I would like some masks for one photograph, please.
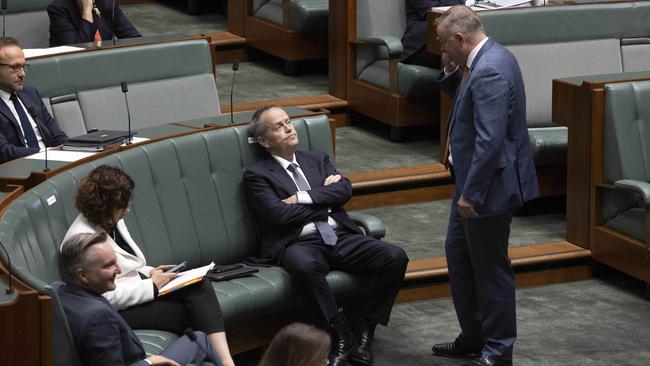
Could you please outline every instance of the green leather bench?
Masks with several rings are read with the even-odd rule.
[[[193,134],[139,146],[63,172],[26,192],[9,206],[0,220],[0,240],[7,247],[16,276],[38,291],[47,293],[47,283],[62,279],[58,261],[58,248],[67,229],[77,215],[73,200],[78,182],[95,167],[102,164],[118,166],[132,176],[136,184],[131,212],[125,219],[133,236],[150,263],[175,263],[188,259],[191,267],[213,262],[220,264],[235,263],[259,252],[256,229],[243,192],[242,175],[245,169],[256,161],[262,152],[258,145],[249,143],[247,126],[236,126]],[[227,330],[233,330],[243,321],[294,311],[302,302],[287,272],[279,267],[261,267],[255,276],[213,283],[224,314]],[[333,154],[329,122],[326,115],[293,120],[299,135],[301,149],[323,151]],[[337,296],[346,297],[361,293],[360,282],[344,272],[332,271],[327,278]],[[155,353],[177,337],[169,333],[147,330],[138,330],[148,351]],[[381,238],[384,234],[383,224],[375,218],[365,215],[351,215],[369,235]],[[72,350],[65,336],[54,336],[56,350]],[[55,305],[54,319],[62,319],[62,311]],[[53,363],[57,365],[71,364],[68,358]],[[53,331],[64,332],[66,327],[58,326]],[[66,352],[56,352],[56,357]],[[60,357],[73,357],[69,354]]]
[[[205,40],[184,40],[82,52],[29,60],[31,66],[24,82],[39,90],[45,103],[66,133],[71,136],[80,135],[93,128],[127,130],[127,104],[120,86],[121,82],[127,82],[129,91],[127,96],[131,115],[131,129],[139,129],[161,124],[220,116],[220,106],[212,68],[209,46]]]
[[[277,24],[286,26],[298,32],[327,32],[328,28],[329,5],[328,0],[291,0],[285,5],[283,0],[253,0],[253,14],[258,17],[268,20]],[[285,12],[284,6],[289,7]],[[288,19],[284,18],[288,15]]]
[[[8,0],[7,5],[6,22],[5,26],[7,35],[16,38],[20,43],[23,48],[42,48],[49,47],[49,19],[46,10],[48,5],[51,0]]]
[[[516,57],[521,68],[526,88],[527,112],[531,148],[534,153],[536,167],[566,165],[567,128],[552,122],[552,80],[571,76],[604,74],[646,70],[650,69],[650,2],[640,1],[623,3],[536,7],[478,12],[489,37],[507,47]]]

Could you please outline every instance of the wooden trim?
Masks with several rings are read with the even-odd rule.
[[[0,216],[2,216],[5,210],[9,205],[12,202],[17,198],[24,193],[24,188],[20,185],[8,185],[0,187],[0,191],[5,192],[10,192],[10,194],[5,197],[0,203]]]
[[[359,194],[354,191],[352,199],[345,204],[345,209],[350,211],[412,203],[416,203],[427,202],[444,199],[448,199],[452,197],[453,189],[453,185],[441,185],[437,186],[419,188],[403,189],[393,191],[374,193],[363,193]]]
[[[426,181],[447,180],[451,178],[450,173],[446,170],[442,164],[437,163],[414,166],[393,168],[366,172],[347,173],[346,176],[351,182],[354,190],[359,190],[385,187],[387,185],[402,185],[418,183]]]
[[[311,110],[314,109],[322,109],[335,110],[347,108],[348,104],[346,101],[334,96],[327,94],[323,95],[298,97],[294,98],[276,99],[265,100],[252,102],[234,104],[234,111],[237,112],[255,110],[269,104],[273,104],[279,106],[293,106]],[[227,105],[223,105],[221,108],[221,113],[224,114],[230,113],[231,106]]]
[[[258,17],[252,16],[247,16],[245,20],[245,36],[247,40],[247,45],[288,61],[295,61],[326,58],[328,55],[328,32],[298,32]]]
[[[348,1],[344,0],[329,0],[328,36],[328,85],[330,94],[343,99],[347,99],[347,80],[349,76],[347,68],[347,61],[349,52],[348,38],[349,40],[348,13]]]
[[[250,4],[250,0],[228,0],[228,30],[233,34],[244,37],[245,33],[245,18],[247,13],[247,9]]]
[[[649,250],[647,244],[603,226],[597,226],[592,229],[593,244],[592,242],[593,259],[606,264],[629,275],[644,281],[650,284],[650,269]]]

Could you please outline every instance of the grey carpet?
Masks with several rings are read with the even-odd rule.
[[[151,3],[131,5],[124,5],[120,7],[139,32],[143,35],[188,34],[205,34],[214,32],[227,31],[227,19],[223,14],[213,13],[207,13],[199,15],[188,15],[182,7],[183,3],[174,2],[165,4],[155,3]]]
[[[440,200],[432,202],[392,206],[363,210],[359,211],[371,214],[381,219],[386,227],[386,236],[384,240],[398,245],[404,248],[411,260],[444,256],[444,239],[446,234],[450,208],[450,200]],[[532,216],[514,217],[511,225],[510,246],[513,247],[565,240],[565,214],[544,213]]]

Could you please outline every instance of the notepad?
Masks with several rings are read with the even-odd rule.
[[[177,277],[170,281],[164,286],[160,289],[158,295],[161,296],[170,293],[179,289],[201,281],[205,276],[209,270],[213,268],[215,264],[213,262],[205,266],[193,269],[179,273]]]

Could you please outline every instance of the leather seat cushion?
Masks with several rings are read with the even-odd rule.
[[[536,167],[545,166],[558,166],[566,164],[566,154],[568,138],[568,132],[567,127],[559,126],[553,127],[544,127],[528,128],[529,140]]]
[[[440,70],[430,68],[418,65],[413,65],[398,63],[399,81],[399,94],[409,97],[414,96],[425,96],[439,94],[439,89],[435,82]],[[367,67],[360,73],[359,79],[381,87],[385,89],[389,89],[389,60],[378,60]]]

